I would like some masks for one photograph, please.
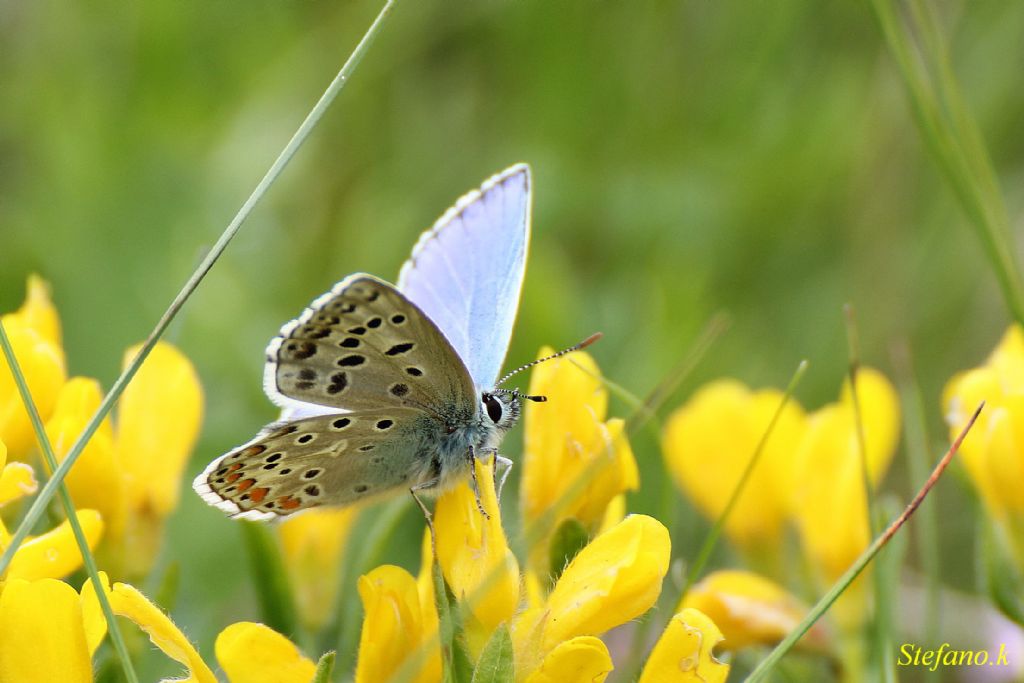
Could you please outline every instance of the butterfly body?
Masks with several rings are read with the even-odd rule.
[[[489,180],[481,189],[464,197],[423,236],[402,271],[398,287],[363,272],[345,278],[284,327],[268,346],[263,388],[282,409],[281,421],[268,425],[253,439],[213,461],[193,484],[204,500],[237,518],[272,519],[322,505],[344,505],[401,491],[441,492],[467,477],[474,457],[496,454],[502,437],[519,417],[519,396],[493,387],[508,343],[523,274],[529,227],[529,172],[520,164]]]

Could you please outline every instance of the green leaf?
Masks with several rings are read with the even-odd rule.
[[[514,668],[512,642],[507,624],[501,624],[490,637],[481,654],[473,673],[471,683],[512,683],[514,679]]]
[[[579,552],[589,541],[589,534],[581,522],[574,518],[569,518],[562,522],[553,535],[549,548],[549,572],[551,583],[556,582],[565,568]]]
[[[987,518],[982,518],[981,523],[983,576],[986,590],[997,607],[1009,618],[1018,624],[1024,625],[1024,574],[1018,564],[1014,562],[1005,539],[996,524]]]
[[[318,663],[311,683],[329,683],[331,675],[333,671],[336,655],[335,651],[327,651],[320,659]]]

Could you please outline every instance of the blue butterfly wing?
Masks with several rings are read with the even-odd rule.
[[[529,166],[518,163],[490,179],[479,189],[464,196],[423,235],[399,273],[398,288],[427,314],[446,336],[465,364],[477,387],[493,388],[507,351],[518,307],[525,269],[530,229],[531,186]]]

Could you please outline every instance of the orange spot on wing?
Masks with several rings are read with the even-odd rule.
[[[239,482],[237,488],[238,492],[244,492],[256,483],[255,479],[250,478]]]
[[[233,472],[239,469],[243,466],[241,462],[236,462],[229,467],[229,470]]]
[[[269,491],[269,488],[264,487],[260,488],[256,488],[252,489],[249,493],[251,501],[258,503],[262,502],[265,497]]]
[[[226,477],[226,481],[229,483],[232,483],[239,479],[242,476],[241,473],[236,472],[236,473],[231,474]]]
[[[279,507],[286,510],[292,510],[301,506],[301,500],[288,496],[283,496],[277,500]]]

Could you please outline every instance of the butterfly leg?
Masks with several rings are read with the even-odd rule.
[[[475,464],[477,457],[477,452],[471,444],[468,453],[472,484],[478,509],[485,519],[489,520],[490,516],[483,507],[480,495],[480,491],[476,473]]]
[[[513,465],[513,460],[504,457],[497,453],[495,453],[495,475],[498,476],[498,466],[502,465],[502,471],[498,480],[497,493],[497,497],[500,502],[503,488]]]
[[[417,491],[436,487],[439,483],[439,479],[429,481],[418,484],[409,489],[410,493],[421,510],[423,514],[429,530],[431,541],[431,545],[433,553],[436,558],[436,542],[435,529],[433,523],[433,515],[429,510],[421,498],[417,495]]]

